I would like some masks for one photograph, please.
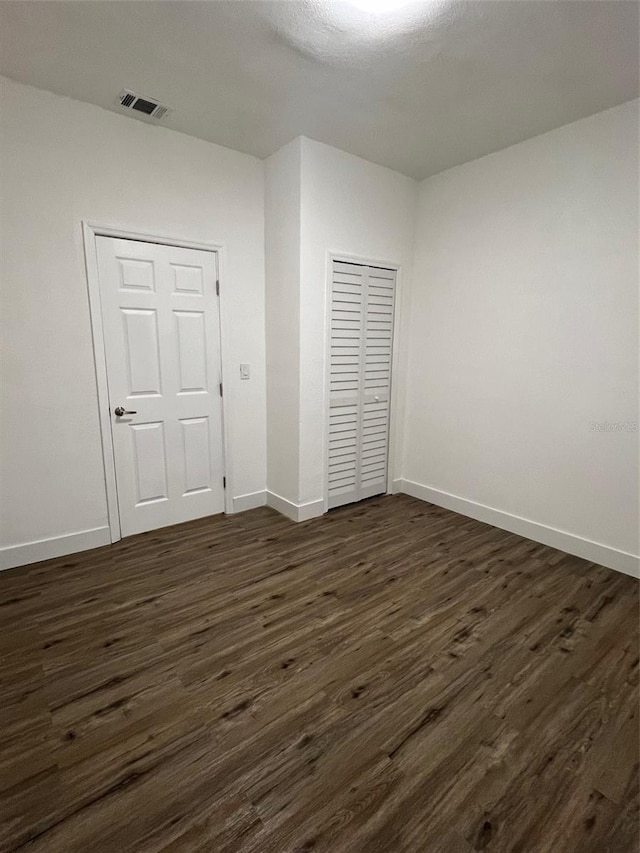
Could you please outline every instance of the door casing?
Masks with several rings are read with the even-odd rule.
[[[111,543],[121,539],[121,532],[115,469],[115,459],[112,435],[112,420],[109,409],[108,377],[105,350],[96,240],[98,236],[126,239],[218,253],[218,274],[220,282],[220,341],[223,387],[229,388],[226,363],[224,293],[223,287],[225,254],[224,243],[204,242],[103,225],[83,220],[82,224],[94,357],[105,485]],[[233,474],[231,464],[231,444],[226,414],[225,399],[223,394],[222,408],[223,453],[226,484],[224,500],[226,513],[233,512]]]

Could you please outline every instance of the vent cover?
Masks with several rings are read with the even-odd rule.
[[[154,120],[159,120],[165,117],[171,111],[169,107],[163,105],[152,99],[142,97],[135,93],[129,90],[123,89],[119,94],[117,103],[128,111],[132,111]]]

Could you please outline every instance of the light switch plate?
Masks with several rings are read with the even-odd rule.
[[[250,365],[245,363],[240,363],[240,377],[242,380],[246,380],[250,379]]]

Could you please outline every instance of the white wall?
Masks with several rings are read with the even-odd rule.
[[[267,474],[267,389],[269,489],[286,500],[277,507],[299,519],[321,513],[324,488],[326,307],[329,252],[401,265],[399,303],[401,335],[393,390],[395,411],[391,469],[406,491],[624,570],[637,549],[638,446],[635,432],[595,432],[589,424],[638,420],[637,327],[638,277],[638,103],[626,104],[416,184],[403,175],[301,137],[261,164],[254,158],[3,79],[1,180],[2,200],[3,360],[0,548],[78,533],[78,548],[97,544],[89,531],[105,531],[107,520],[81,225],[81,220],[226,245],[222,308],[226,343],[225,412],[233,443],[229,468],[237,509],[261,501]],[[47,542],[28,551],[32,559],[53,553]],[[238,363],[251,363],[252,380],[240,382]],[[265,374],[265,326],[267,330],[268,389]]]
[[[299,451],[300,336],[300,217],[301,141],[299,137],[265,160],[265,236],[266,292],[267,390],[267,481],[269,492],[294,505],[298,503]]]
[[[3,326],[2,447],[0,474],[2,501],[0,544],[5,547],[105,527],[107,517],[81,226],[82,220],[194,240],[224,243],[226,252],[221,306],[225,336],[225,415],[232,437],[231,480],[235,497],[264,491],[266,471],[263,164],[255,158],[7,80],[2,80],[2,133],[1,146]],[[252,380],[239,382],[239,362],[251,363]]]
[[[638,433],[594,431],[591,422],[638,422],[638,102],[631,102],[436,176],[421,183],[410,329],[410,350],[403,473],[409,491],[515,530],[507,513],[540,525],[519,528],[544,542],[550,527],[572,535],[552,540],[576,554],[581,550],[623,570],[634,570],[626,554],[638,554]],[[471,503],[454,502],[443,492],[503,513],[491,516]],[[606,547],[585,547],[583,539]]]
[[[326,417],[325,383],[328,264],[330,252],[402,265],[400,287],[406,296],[410,282],[417,187],[415,180],[301,136],[266,160],[267,359],[268,367],[268,503],[299,521],[324,512]],[[397,382],[394,425],[398,444],[401,440],[402,382]],[[401,364],[406,354],[401,350],[397,359]]]
[[[413,240],[418,184],[410,178],[324,144],[302,138],[300,360],[300,470],[299,501],[303,504],[314,504],[321,513],[325,481],[323,450],[325,439],[325,365],[328,264],[329,252],[358,256],[362,259],[400,264],[398,312],[407,315],[413,255]],[[403,390],[403,365],[406,354],[401,346],[396,363],[393,408],[395,416],[392,428],[398,442],[402,434]],[[393,471],[393,457],[389,467]]]

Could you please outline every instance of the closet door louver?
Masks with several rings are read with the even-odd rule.
[[[395,271],[335,261],[333,265],[331,311],[329,447],[328,494],[330,508],[386,492],[387,474],[392,338],[395,288]]]

